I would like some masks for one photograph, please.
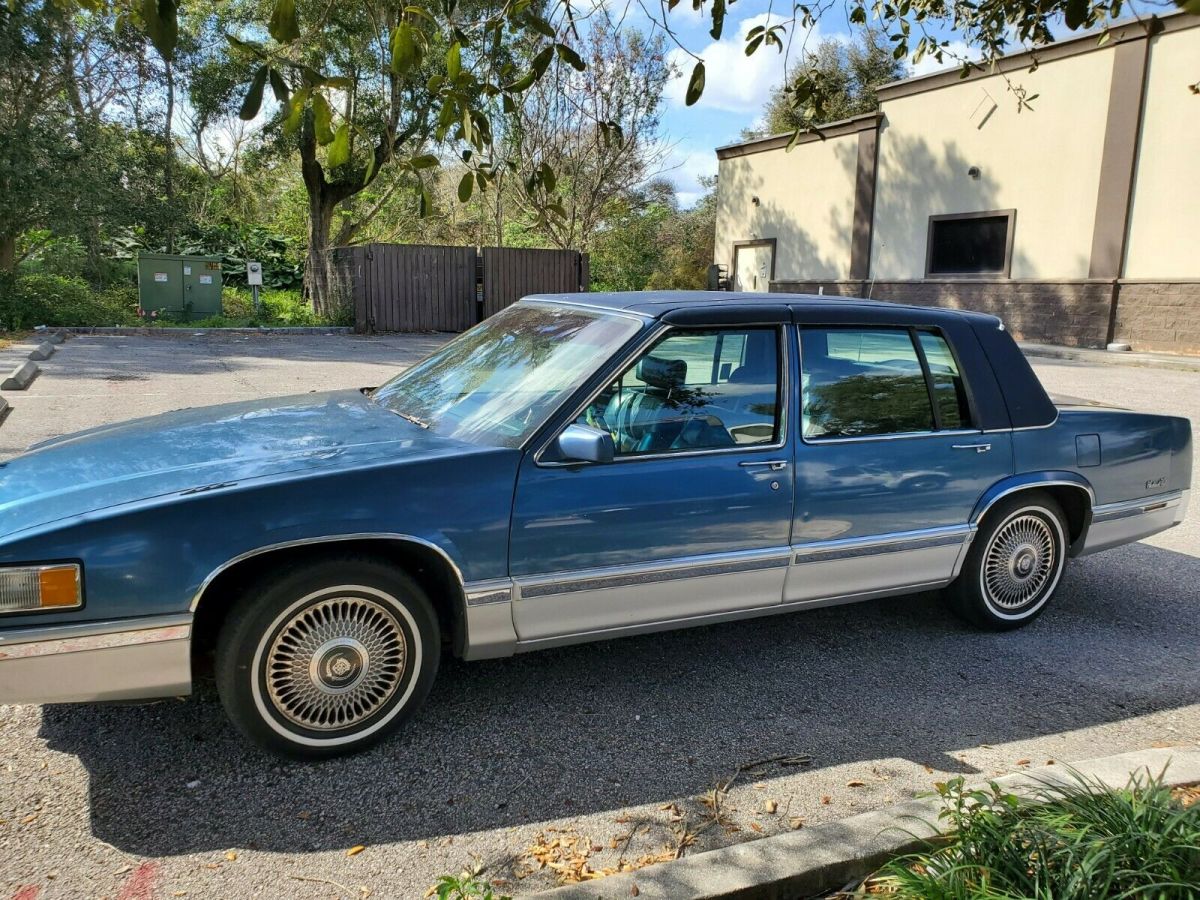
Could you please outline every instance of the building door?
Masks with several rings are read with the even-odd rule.
[[[772,238],[740,242],[734,243],[733,290],[743,292],[768,292],[770,283],[774,275],[774,261],[776,240]]]

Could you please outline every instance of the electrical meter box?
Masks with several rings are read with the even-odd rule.
[[[164,317],[176,320],[187,321],[220,315],[222,311],[222,264],[220,256],[190,256],[147,253],[139,253],[138,264],[139,306],[146,318]]]
[[[254,261],[247,261],[247,284],[250,286],[262,286],[263,282],[263,275],[261,263]]]

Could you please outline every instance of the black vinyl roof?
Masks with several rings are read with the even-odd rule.
[[[643,291],[548,294],[529,295],[527,300],[563,303],[636,314],[652,318],[677,318],[672,313],[690,313],[698,318],[709,312],[733,313],[735,309],[748,318],[757,318],[767,311],[789,309],[804,314],[795,318],[813,321],[844,316],[849,313],[858,321],[870,320],[872,312],[877,313],[880,321],[894,321],[901,317],[933,323],[947,320],[984,322],[996,327],[1000,320],[988,314],[942,307],[907,305],[863,298],[808,294],[713,291]]]

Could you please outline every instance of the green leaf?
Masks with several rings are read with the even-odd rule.
[[[525,26],[549,38],[553,39],[556,35],[554,28],[544,19],[539,16],[532,13],[528,13],[525,18]]]
[[[264,54],[262,46],[256,42],[246,41],[230,34],[225,34],[226,41],[235,49],[243,52],[249,55],[263,58]]]
[[[376,167],[376,154],[372,152],[369,156],[368,163],[363,182],[364,186],[370,182]]]
[[[1069,29],[1075,30],[1085,25],[1087,21],[1090,8],[1089,0],[1067,0],[1064,9],[1064,19],[1065,23]]]
[[[582,59],[575,50],[565,44],[560,43],[555,45],[559,58],[576,70],[581,72],[586,70],[586,65]]]
[[[710,30],[710,36],[715,40],[719,40],[721,37],[726,10],[726,0],[713,0],[712,7],[712,26]]]
[[[538,74],[532,69],[520,78],[507,86],[505,90],[516,93],[522,93],[530,88],[537,79]]]
[[[1200,15],[1200,0],[1175,0],[1177,6],[1178,6],[1186,13],[1194,15]]]
[[[269,70],[269,79],[272,90],[276,100],[282,104],[287,104],[290,94],[288,86],[278,71],[273,68]]]
[[[544,162],[539,166],[541,180],[545,188],[548,192],[554,192],[556,185],[556,176],[552,167],[548,163]]]
[[[334,139],[334,134],[332,130],[332,110],[325,96],[319,92],[313,92],[312,97],[314,130],[318,144],[323,146],[331,143]]]
[[[354,85],[353,79],[349,77],[344,76],[322,77],[319,78],[319,85],[341,90],[351,90]]]
[[[452,81],[456,81],[461,73],[461,44],[456,42],[451,45],[446,54],[447,77]]]
[[[402,22],[393,30],[391,45],[391,70],[393,74],[402,75],[409,71],[418,62],[419,54],[412,27],[408,22]]]
[[[431,168],[437,166],[439,162],[438,157],[432,154],[425,154],[420,156],[414,157],[409,161],[413,169],[420,169]]]
[[[302,89],[293,93],[289,101],[287,114],[284,121],[283,129],[285,134],[289,135],[294,133],[302,123],[304,110],[310,93],[308,89]]]
[[[281,43],[289,43],[299,38],[300,33],[294,0],[275,0],[274,8],[268,24],[268,31],[275,40]]]
[[[173,60],[178,38],[177,6],[175,0],[142,0],[140,12],[144,29],[151,42],[165,61]]]
[[[698,61],[694,67],[688,84],[685,96],[685,103],[688,107],[694,105],[700,98],[703,92],[705,85],[705,67],[703,61]]]
[[[756,51],[763,41],[763,35],[758,35],[748,40],[745,49],[745,56],[751,56]]]
[[[473,172],[468,171],[462,178],[459,183],[457,191],[457,195],[460,202],[467,203],[473,194],[474,184]]]
[[[239,118],[248,121],[253,120],[258,114],[261,107],[265,85],[269,70],[267,66],[262,66],[256,72],[251,82],[250,86],[239,111]]]
[[[343,122],[338,128],[329,147],[327,155],[327,167],[333,169],[346,164],[350,161],[350,134],[348,124]]]

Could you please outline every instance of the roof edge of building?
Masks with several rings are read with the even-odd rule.
[[[1108,28],[1109,39],[1101,43],[1097,39],[1105,32],[1094,31],[1002,57],[989,66],[973,69],[964,78],[961,66],[889,83],[875,89],[880,102],[935,90],[969,81],[1077,55],[1103,50],[1124,42],[1149,36],[1200,27],[1200,17],[1181,10],[1161,16],[1152,16],[1142,19],[1128,19],[1113,23]],[[719,160],[784,148],[793,142],[800,144],[853,133],[875,127],[882,117],[881,110],[829,123],[796,136],[791,132],[718,147],[716,153]]]
[[[759,138],[749,141],[718,147],[716,151],[718,159],[723,159],[783,148],[792,143],[798,144],[824,140],[831,137],[837,137],[874,129],[882,117],[882,112],[875,111],[828,123],[797,135],[791,132]]]

